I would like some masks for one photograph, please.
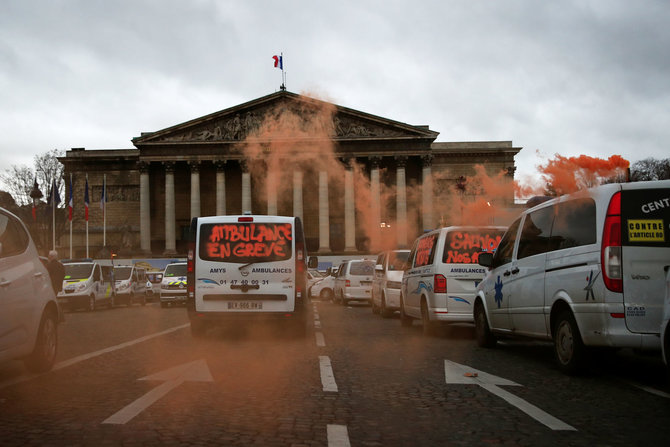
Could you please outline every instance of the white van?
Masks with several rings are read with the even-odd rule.
[[[185,304],[187,295],[187,263],[174,263],[167,265],[163,273],[160,288],[160,299],[161,307],[166,307],[172,304]]]
[[[420,319],[423,324],[423,332],[428,335],[433,333],[441,324],[450,323],[473,322],[472,313],[476,287],[485,275],[486,269],[478,265],[478,258],[481,251],[494,252],[505,231],[505,227],[493,226],[451,226],[431,231],[419,237],[414,243],[402,279],[400,303],[400,321],[403,326],[411,326],[414,319]]]
[[[305,334],[309,307],[306,285],[306,253],[303,228],[300,218],[260,215],[199,217],[192,219],[187,264],[187,308],[193,336],[203,336],[209,325],[220,324],[226,321],[279,321],[290,325],[301,334]]]
[[[480,264],[491,269],[478,288],[474,311],[477,339],[480,346],[493,347],[498,336],[517,335],[553,341],[556,360],[560,369],[568,374],[580,372],[588,355],[586,347],[632,348],[646,350],[661,350],[660,332],[666,271],[670,263],[670,180],[617,184],[608,184],[550,200],[527,210],[511,225],[493,256],[480,255]]]
[[[666,266],[665,269],[666,273],[664,298],[663,317],[661,328],[662,352],[662,357],[669,374],[670,372],[670,266]]]
[[[409,256],[410,250],[391,250],[380,253],[377,257],[373,281],[371,302],[372,312],[386,318],[390,317],[395,311],[400,309],[400,290],[403,276],[404,266]]]
[[[137,267],[133,265],[114,266],[113,272],[116,291],[115,304],[125,304],[129,306],[136,302],[146,306],[146,293],[147,289],[146,282],[147,282],[145,269]]]
[[[112,307],[113,303],[113,288],[110,281],[106,281],[102,274],[101,266],[95,261],[74,261],[64,262],[65,274],[63,282],[62,290],[57,296],[59,304],[65,309],[74,310],[79,308],[83,308],[89,311],[93,311],[103,305]]]

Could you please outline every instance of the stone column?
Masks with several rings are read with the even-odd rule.
[[[318,252],[323,254],[330,253],[329,228],[329,212],[328,179],[328,173],[325,171],[320,171],[319,174],[319,248]]]
[[[423,166],[422,173],[422,219],[423,229],[426,230],[433,229],[435,225],[433,213],[433,183],[431,167],[433,158],[432,155],[426,155],[422,157]]]
[[[191,173],[191,185],[190,208],[190,213],[191,219],[194,217],[199,217],[201,212],[200,199],[200,192],[199,169],[199,161],[193,161],[188,163]]]
[[[267,215],[277,215],[277,189],[276,178],[277,176],[275,172],[267,171],[266,174],[266,180],[267,202]]]
[[[381,217],[380,176],[379,169],[381,160],[381,156],[374,156],[370,158],[371,166],[371,172],[370,176],[371,186],[371,210],[372,214],[371,231],[371,248],[377,250],[381,245]]]
[[[138,162],[138,168],[140,172],[140,246],[142,254],[146,256],[151,254],[151,240],[150,199],[150,186],[149,169],[150,163],[144,162]]]
[[[303,178],[303,173],[299,170],[295,170],[293,173],[293,215],[300,218],[302,221],[303,217],[303,194],[302,190]]]
[[[399,249],[407,246],[407,230],[408,232],[407,217],[406,190],[406,183],[405,168],[407,160],[407,156],[396,156],[396,161],[397,165],[396,170],[396,194],[397,220],[396,224],[397,232],[397,245]]]
[[[240,163],[242,171],[242,215],[246,212],[252,213],[251,206],[251,187],[250,174],[248,170],[247,162],[243,160]]]
[[[222,216],[226,214],[226,200],[225,177],[225,170],[226,160],[218,160],[214,163],[216,170],[216,215]]]
[[[345,180],[344,203],[345,225],[345,252],[350,253],[354,253],[357,251],[356,244],[355,201],[353,174],[353,170],[351,164],[351,160],[348,158],[345,162]]]
[[[174,176],[175,162],[164,162],[165,170],[165,248],[164,255],[176,255],[175,223],[175,204],[174,181]]]

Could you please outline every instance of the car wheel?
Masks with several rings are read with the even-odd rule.
[[[380,309],[376,304],[375,300],[375,296],[376,295],[372,294],[370,302],[371,304],[371,310],[373,314],[378,314],[380,313]]]
[[[92,294],[89,298],[89,300],[88,311],[92,312],[95,311],[95,306],[96,308],[95,301],[95,296],[93,295]]]
[[[404,308],[404,301],[402,295],[400,298],[400,318],[401,326],[406,327],[411,327],[413,323],[413,319],[405,313]]]
[[[475,335],[478,346],[488,348],[493,348],[497,344],[497,340],[490,330],[484,308],[484,306],[478,301],[475,305],[474,313],[475,329]]]
[[[333,297],[332,290],[328,289],[322,289],[319,296],[320,296],[321,299],[327,301],[331,300]]]
[[[382,295],[380,313],[383,318],[389,318],[392,316],[393,312],[389,309],[387,308],[386,304],[386,300],[384,295]]]
[[[554,350],[556,359],[560,370],[567,374],[572,375],[580,373],[584,368],[586,353],[586,349],[582,341],[580,333],[573,315],[570,311],[564,310],[557,316],[553,338],[554,338]]]
[[[436,335],[438,327],[439,327],[437,323],[431,321],[429,315],[427,305],[425,300],[422,300],[421,306],[421,310],[422,330],[424,335],[431,336]]]
[[[57,317],[53,312],[47,311],[43,316],[40,325],[34,349],[30,356],[25,359],[25,364],[28,370],[35,373],[49,371],[53,366],[56,357],[58,341],[57,321]]]
[[[206,335],[207,329],[207,325],[205,322],[196,320],[191,320],[190,325],[191,335],[196,338],[202,338]]]

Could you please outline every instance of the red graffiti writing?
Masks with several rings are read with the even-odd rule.
[[[280,241],[267,244],[259,242],[252,243],[242,242],[235,244],[228,242],[221,243],[211,242],[207,242],[206,247],[207,257],[210,259],[219,258],[223,259],[228,258],[232,255],[239,258],[260,258],[273,257],[282,258],[286,257],[288,253],[288,249],[286,241]]]
[[[233,242],[241,241],[246,242],[263,242],[285,240],[292,240],[292,227],[290,223],[280,224],[257,224],[253,223],[244,225],[236,224],[227,224],[215,225],[211,227],[211,232],[208,238],[210,242],[228,241]]]
[[[434,234],[423,238],[419,240],[416,250],[416,255],[415,266],[418,267],[426,265],[430,262],[430,256],[434,246],[436,238]]]
[[[497,248],[504,232],[467,232],[455,231],[449,233],[443,259],[444,263],[459,263],[474,264],[478,263],[478,258],[481,251],[494,252]]]

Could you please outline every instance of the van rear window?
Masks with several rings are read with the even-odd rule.
[[[670,189],[649,189],[645,190],[622,190],[621,206],[622,210],[622,244],[630,246],[659,246],[670,247]]]
[[[265,223],[232,222],[228,223],[204,224],[200,226],[199,247],[199,258],[205,260],[212,261],[238,263],[261,262],[269,262],[287,260],[292,258],[292,249],[293,229],[291,223]]]
[[[445,263],[477,264],[479,255],[481,251],[495,252],[504,233],[504,230],[489,229],[491,230],[448,231],[446,238],[442,261]]]

